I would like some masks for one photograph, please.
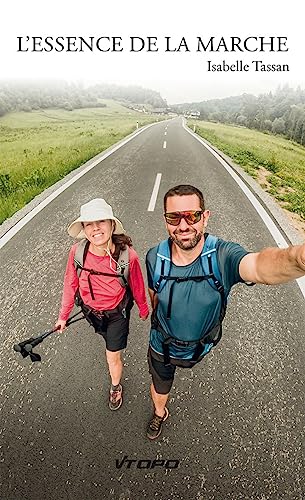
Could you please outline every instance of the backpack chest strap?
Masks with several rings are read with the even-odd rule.
[[[207,276],[192,276],[186,277],[164,276],[163,278],[164,280],[173,281],[170,287],[168,302],[167,313],[167,319],[170,319],[171,317],[172,304],[174,287],[175,283],[180,283],[188,281],[192,281],[199,282],[210,279],[213,276],[209,275],[205,275]]]
[[[179,347],[189,347],[196,346],[191,361],[195,364],[198,360],[202,353],[203,347],[208,344],[213,344],[214,347],[220,340],[222,335],[222,324],[220,320],[207,332],[198,340],[190,341],[184,341],[171,336],[164,330],[159,321],[157,317],[156,310],[152,316],[152,327],[161,333],[163,338],[162,342],[162,346],[164,358],[164,365],[169,367],[170,363],[170,358],[169,345],[171,344],[175,345]]]
[[[123,274],[118,274],[108,273],[97,271],[95,270],[82,267],[80,271],[86,271],[88,274],[88,283],[91,296],[94,301],[95,299],[91,279],[91,275],[98,275],[112,277],[118,278],[120,280],[124,281],[124,286],[127,286],[128,284]]]
[[[89,269],[84,267],[85,260],[89,249],[90,243],[88,239],[83,239],[77,245],[75,254],[74,259],[74,266],[75,266],[78,278],[79,278],[82,271],[88,272],[88,283],[91,296],[94,301],[95,299],[91,279],[91,275],[99,275],[113,277],[113,276],[119,279],[120,283],[123,288],[128,288],[129,264],[129,250],[128,246],[120,252],[119,258],[117,264],[117,272],[116,274],[97,271],[93,269]]]

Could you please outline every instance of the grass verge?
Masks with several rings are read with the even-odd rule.
[[[94,108],[69,111],[55,109],[39,110],[28,113],[24,112],[12,113],[0,118],[0,224],[18,210],[23,207],[37,195],[76,168],[134,131],[138,123],[139,127],[157,120],[154,115],[139,113],[126,108],[115,102],[105,100],[106,108]]]
[[[305,147],[281,137],[245,128],[216,123],[197,121],[188,124],[193,128],[196,124],[196,133],[208,141],[231,158],[237,164],[258,181],[263,189],[275,197],[283,208],[298,215],[301,221],[305,222]]]

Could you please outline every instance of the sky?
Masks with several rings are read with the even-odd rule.
[[[63,79],[69,81],[80,81],[86,84],[97,82],[127,85],[138,85],[158,91],[169,104],[204,100],[248,93],[257,94],[274,90],[280,85],[288,84],[293,87],[300,86],[305,89],[303,18],[300,0],[276,1],[257,0],[252,2],[238,1],[167,1],[154,0],[154,2],[136,1],[55,0],[51,2],[8,0],[1,7],[0,55],[1,69],[0,79],[20,80],[25,79]],[[33,37],[69,37],[86,38],[115,37],[122,51],[95,52],[32,52]],[[264,53],[236,52],[197,52],[197,36],[206,42],[213,36],[216,46],[222,37],[228,44],[233,36],[243,40],[248,37],[287,37],[287,52]],[[250,71],[208,72],[208,60],[213,64],[249,64]],[[268,72],[254,71],[254,60],[262,60],[264,64],[289,65],[289,72]],[[139,51],[141,40],[135,39],[137,52],[131,52],[131,37],[141,37],[144,41],[144,49]],[[151,49],[159,51],[148,51],[148,37],[153,37]],[[103,39],[102,48],[112,47],[107,40]],[[23,51],[18,51],[18,37],[22,37],[20,46]],[[43,42],[41,47],[49,47]]]

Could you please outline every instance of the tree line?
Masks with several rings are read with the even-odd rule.
[[[108,84],[97,84],[86,87],[79,83],[57,82],[3,82],[0,82],[0,116],[4,116],[6,113],[16,111],[29,111],[50,108],[59,108],[69,110],[92,107],[103,107],[106,105],[101,102],[104,99],[113,99],[128,104],[150,105],[153,107],[166,107],[167,103],[158,92],[137,86],[123,86]]]
[[[286,85],[282,87],[278,87],[274,93],[271,92],[257,96],[248,94],[220,99],[216,99],[195,103],[179,104],[174,106],[175,112],[190,114],[188,113],[199,111],[201,120],[226,123],[230,123],[276,134],[281,134],[298,143],[305,145],[305,91],[298,87],[294,89]]]

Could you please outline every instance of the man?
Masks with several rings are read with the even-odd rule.
[[[205,233],[210,213],[205,209],[203,196],[200,190],[190,185],[179,185],[169,190],[164,196],[164,217],[170,239],[149,250],[146,257],[149,293],[153,309],[148,356],[149,370],[152,376],[151,395],[154,405],[154,414],[148,425],[147,434],[148,439],[155,439],[161,434],[162,424],[168,417],[169,413],[166,405],[173,382],[176,366],[185,367],[192,367],[201,360],[221,338],[221,324],[225,314],[227,297],[233,285],[239,282],[269,284],[278,284],[290,281],[305,275],[305,244],[284,249],[268,248],[256,253],[250,253],[237,244],[219,239]]]

